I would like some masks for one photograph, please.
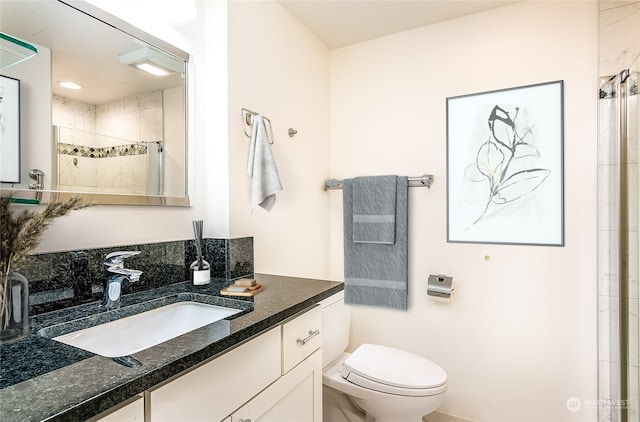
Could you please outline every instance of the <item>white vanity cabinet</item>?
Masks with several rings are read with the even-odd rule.
[[[313,352],[321,348],[321,310],[319,305],[310,310],[286,322],[282,326],[282,374],[284,375],[292,369]]]
[[[283,376],[231,415],[229,422],[322,422],[322,354],[319,349],[310,356],[287,374]]]
[[[138,396],[131,400],[130,400],[119,406],[114,410],[109,410],[106,412],[88,420],[92,422],[144,422],[144,401],[142,396]]]
[[[145,420],[153,422],[197,421],[250,422],[262,421],[295,422],[322,422],[322,359],[320,347],[320,308],[317,306],[222,355],[146,393],[145,398],[147,411]]]
[[[149,405],[149,414],[151,422],[199,421],[219,421],[224,419],[234,410],[265,388],[280,376],[280,363],[281,355],[279,326],[185,374],[147,393]]]
[[[320,330],[321,317],[320,308],[317,307],[282,325],[282,376],[267,388],[231,415],[231,422],[322,422],[322,358]]]

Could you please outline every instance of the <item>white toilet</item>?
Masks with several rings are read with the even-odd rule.
[[[325,422],[357,421],[378,422],[420,422],[423,415],[429,414],[438,408],[443,401],[447,388],[447,375],[444,370],[432,362],[414,354],[389,347],[371,344],[363,344],[351,353],[345,352],[348,344],[350,320],[350,310],[344,303],[344,291],[321,301],[322,315],[323,382],[324,386],[323,410]]]

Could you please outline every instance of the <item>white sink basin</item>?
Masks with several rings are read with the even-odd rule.
[[[145,312],[52,338],[56,340],[106,357],[120,357],[132,354],[161,343],[193,330],[241,312],[241,310],[219,306],[192,302],[179,302]]]

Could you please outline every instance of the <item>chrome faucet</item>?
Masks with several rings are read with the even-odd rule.
[[[104,265],[106,266],[107,276],[104,289],[104,295],[102,305],[106,310],[117,309],[120,305],[121,292],[122,282],[126,280],[130,282],[135,282],[139,280],[142,273],[140,270],[128,269],[124,267],[124,260],[129,257],[137,255],[141,253],[140,251],[119,251],[108,254],[105,258]]]

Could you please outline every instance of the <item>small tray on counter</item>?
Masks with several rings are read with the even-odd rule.
[[[219,291],[222,295],[233,296],[253,296],[260,292],[264,287],[263,285],[257,283],[252,286],[240,286],[236,284],[233,284]],[[245,290],[238,290],[243,289]]]

